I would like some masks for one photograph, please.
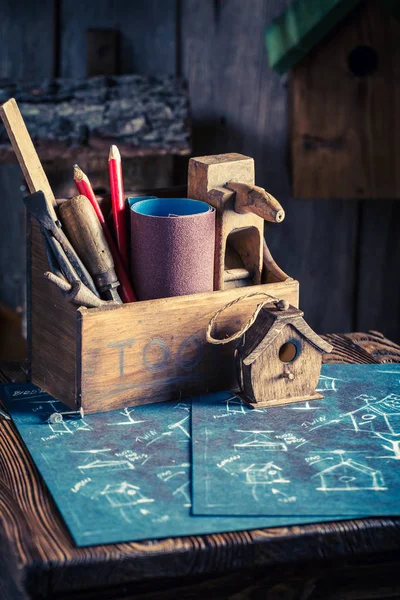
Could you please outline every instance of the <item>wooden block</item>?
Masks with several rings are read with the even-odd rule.
[[[400,127],[396,109],[400,104],[400,85],[398,76],[400,23],[386,14],[378,0],[367,0],[358,7],[297,65],[292,74],[290,87],[291,103],[291,142],[293,194],[295,198],[316,199],[340,198],[359,199],[400,199],[400,153],[396,150],[400,136]]]
[[[208,192],[212,189],[225,186],[228,181],[232,180],[244,183],[251,184],[255,184],[254,161],[252,158],[236,153],[229,153],[225,154],[191,158],[189,162],[188,175],[188,198],[198,199],[207,202]]]
[[[87,75],[90,77],[100,75],[117,75],[118,73],[119,30],[113,29],[89,29],[87,32]]]

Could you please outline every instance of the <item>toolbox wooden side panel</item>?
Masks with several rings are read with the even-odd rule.
[[[80,308],[82,340],[82,361],[81,366],[82,388],[81,404],[86,412],[100,412],[140,404],[176,399],[233,387],[236,383],[233,355],[235,345],[212,346],[206,342],[205,333],[210,319],[218,309],[239,296],[259,291],[287,299],[293,306],[298,306],[298,281],[290,281],[216,292],[126,304],[121,306],[93,309]],[[262,296],[255,296],[237,304],[223,313],[217,323],[217,331],[213,331],[218,338],[237,332],[253,313],[255,306],[263,300]]]
[[[56,287],[47,281],[43,275],[49,268],[44,248],[43,237],[38,224],[34,220],[31,224],[30,244],[28,250],[28,269],[29,301],[28,335],[31,381],[73,409],[77,406],[79,396],[76,379],[76,370],[79,365],[77,353],[77,314],[77,307],[67,301]]]

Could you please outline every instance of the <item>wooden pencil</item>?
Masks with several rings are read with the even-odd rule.
[[[115,145],[111,145],[108,162],[109,170],[113,217],[114,227],[117,243],[124,265],[127,269],[129,263],[128,258],[128,245],[126,219],[126,209],[123,184],[121,157],[118,149]]]

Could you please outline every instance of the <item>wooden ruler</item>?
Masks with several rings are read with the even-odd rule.
[[[0,106],[0,116],[5,126],[12,145],[25,178],[31,193],[42,191],[49,206],[54,207],[56,206],[55,198],[26,126],[14,97]]]

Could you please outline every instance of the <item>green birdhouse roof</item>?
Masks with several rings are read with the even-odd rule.
[[[266,44],[269,57],[270,66],[280,74],[284,74],[292,68],[322,39],[326,36],[333,27],[349,13],[362,0],[296,0],[284,13],[271,23],[266,32]],[[398,18],[400,14],[400,0],[382,0],[382,7]]]

